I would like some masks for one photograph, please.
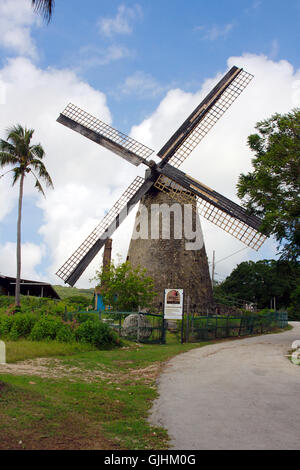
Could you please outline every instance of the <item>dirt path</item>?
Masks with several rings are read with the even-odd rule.
[[[168,429],[173,448],[178,450],[227,449],[300,449],[300,366],[294,365],[285,356],[291,348],[293,341],[300,340],[300,323],[293,323],[293,330],[278,334],[249,338],[232,342],[217,344],[194,350],[176,357],[169,362],[159,380],[159,389],[160,397],[154,404],[150,421],[156,425],[161,425]]]
[[[162,367],[161,363],[155,363],[144,368],[134,369],[134,368],[122,371],[118,370],[110,371],[100,364],[98,368],[89,369],[82,367],[69,366],[65,364],[63,360],[50,358],[42,358],[38,359],[33,359],[10,364],[0,365],[0,374],[7,374],[27,376],[55,379],[66,379],[71,382],[93,382],[101,380],[108,380],[117,383],[121,383],[131,378],[132,383],[143,381],[144,384],[152,383],[158,375]]]

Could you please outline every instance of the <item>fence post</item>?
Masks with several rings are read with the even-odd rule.
[[[242,322],[242,318],[244,317],[240,316],[240,323],[238,336],[240,337],[241,336]]]
[[[191,297],[187,296],[187,310],[186,314],[187,312],[186,319],[186,342],[189,342],[189,308],[190,298]]]
[[[184,310],[182,313],[181,329],[181,344],[185,343],[184,342]]]
[[[253,334],[254,326],[254,315],[251,315],[250,320],[251,321],[250,324],[250,332],[251,336]]]
[[[161,342],[162,344],[166,344],[166,332],[165,321],[164,314],[163,312],[162,319],[162,331]]]
[[[138,321],[137,336],[137,342],[139,342],[140,338],[140,314],[138,311]]]

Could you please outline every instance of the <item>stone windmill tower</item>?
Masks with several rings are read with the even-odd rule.
[[[213,303],[212,289],[206,252],[201,227],[199,215],[195,207],[192,213],[185,214],[184,203],[179,204],[178,200],[174,199],[171,195],[152,187],[141,200],[133,231],[135,235],[139,233],[141,223],[148,227],[148,235],[155,231],[152,225],[158,225],[155,238],[150,236],[144,238],[133,236],[130,243],[127,259],[133,267],[140,266],[147,269],[147,274],[153,278],[155,290],[158,294],[154,299],[153,306],[156,311],[162,311],[164,299],[164,289],[184,289],[185,300],[189,299],[190,310],[198,312],[205,311]],[[197,249],[187,249],[190,243],[184,236],[185,217],[191,216],[189,223],[193,232],[197,232],[197,240],[191,243],[191,248]],[[164,227],[162,217],[171,214],[164,223],[170,227],[169,233],[164,237]],[[157,206],[158,211],[153,218],[153,208]],[[180,237],[176,238],[176,228],[180,231]],[[167,211],[176,206],[177,212]],[[158,209],[164,206],[167,213]],[[196,206],[196,200],[192,203]],[[177,216],[179,220],[175,220]]]
[[[140,143],[116,130],[71,103],[58,117],[58,122],[66,126],[112,151],[136,166],[142,163],[149,167],[144,178],[136,177],[117,202],[93,231],[58,271],[57,275],[67,283],[73,286],[89,264],[126,217],[131,209],[140,201],[140,212],[144,207],[148,222],[154,206],[177,203],[182,213],[185,206],[189,206],[194,214],[193,219],[194,227],[199,226],[199,214],[252,248],[258,250],[266,238],[259,230],[262,221],[257,217],[248,214],[246,210],[214,190],[178,169],[179,167],[246,87],[253,77],[242,69],[233,67],[198,106],[157,154],[161,159],[159,165],[149,158],[153,151]],[[212,294],[207,259],[204,244],[196,249],[186,249],[186,237],[177,238],[178,230],[185,225],[187,214],[181,219],[176,216],[176,225],[169,238],[164,236],[163,229],[158,228],[154,237],[152,233],[148,239],[132,239],[127,257],[134,266],[141,264],[154,279],[158,295],[156,307],[160,309],[165,288],[183,288],[190,299],[191,308],[199,311],[212,301]],[[152,217],[149,225],[151,231],[153,223]],[[136,220],[136,226],[142,223]]]

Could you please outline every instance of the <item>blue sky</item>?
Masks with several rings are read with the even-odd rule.
[[[223,194],[236,200],[235,186],[240,172],[249,171],[252,157],[246,143],[247,135],[254,130],[255,123],[275,112],[285,112],[298,105],[300,98],[300,61],[298,49],[300,32],[300,1],[256,0],[230,0],[224,1],[176,0],[128,1],[106,0],[57,0],[52,22],[47,26],[32,11],[29,0],[0,0],[0,134],[4,138],[6,126],[20,122],[36,129],[35,138],[41,141],[47,153],[46,163],[55,183],[55,190],[47,193],[46,201],[35,193],[29,180],[25,191],[23,224],[24,262],[23,275],[59,282],[54,273],[122,193],[137,173],[143,175],[143,169],[138,170],[57,124],[57,115],[68,102],[72,101],[158,151],[160,147],[222,75],[234,64],[245,68],[255,75],[255,79],[218,126],[189,160],[184,169]],[[13,275],[15,268],[14,252],[17,192],[11,189],[9,175],[0,180],[0,273]],[[244,247],[204,223],[208,256],[211,261],[213,248],[217,251],[217,259],[224,258]],[[277,256],[274,241],[269,240],[258,255],[248,250],[228,259],[217,269],[220,279],[225,277],[239,261]],[[133,215],[114,239],[115,253],[126,254],[133,222]],[[78,285],[88,286],[92,268]]]
[[[94,87],[106,93],[109,106],[112,111],[115,125],[129,131],[132,125],[146,117],[158,104],[167,89],[177,87],[194,92],[198,89],[205,78],[214,74],[223,68],[228,57],[242,55],[243,53],[264,54],[273,59],[285,59],[298,68],[300,59],[297,45],[300,41],[300,2],[296,0],[285,2],[277,0],[213,0],[208,2],[203,0],[154,0],[123,2],[112,0],[89,0],[85,2],[78,0],[57,0],[53,20],[48,27],[34,29],[33,35],[41,52],[40,63],[41,67],[69,67],[76,70],[80,76]],[[139,92],[133,89],[123,89],[127,78],[139,72],[141,77],[148,78],[148,88]],[[106,30],[100,25],[103,20],[111,20],[111,24]],[[114,48],[118,58],[108,57],[110,48]],[[128,26],[122,28],[122,22]]]

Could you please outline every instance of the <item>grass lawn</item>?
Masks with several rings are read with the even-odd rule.
[[[168,437],[166,431],[161,428],[154,428],[148,424],[147,417],[153,401],[157,396],[156,379],[165,361],[177,354],[208,343],[188,344],[180,345],[171,334],[167,345],[139,345],[129,342],[125,347],[108,351],[99,351],[83,345],[70,345],[52,342],[33,343],[28,341],[7,342],[7,351],[8,367],[16,368],[15,372],[0,374],[0,449],[168,449]],[[30,373],[17,371],[20,363],[12,364],[21,359],[29,359]],[[36,357],[49,357],[42,363],[44,375],[41,376]]]
[[[110,350],[95,350],[91,346],[82,344],[68,344],[53,342],[33,342],[24,340],[7,342],[7,366],[0,366],[0,449],[101,449],[112,450],[122,449],[135,450],[141,449],[162,450],[168,448],[168,436],[164,429],[150,426],[147,421],[148,413],[153,401],[157,396],[156,380],[165,362],[175,355],[213,343],[180,344],[174,334],[167,333],[167,345],[144,345],[128,342],[121,348]]]
[[[6,341],[6,355],[7,363],[13,363],[24,360],[29,359],[48,357],[67,356],[74,354],[93,350],[93,346],[81,343],[75,343],[71,344],[52,341],[47,342],[45,341],[36,341],[20,340],[18,341]]]

